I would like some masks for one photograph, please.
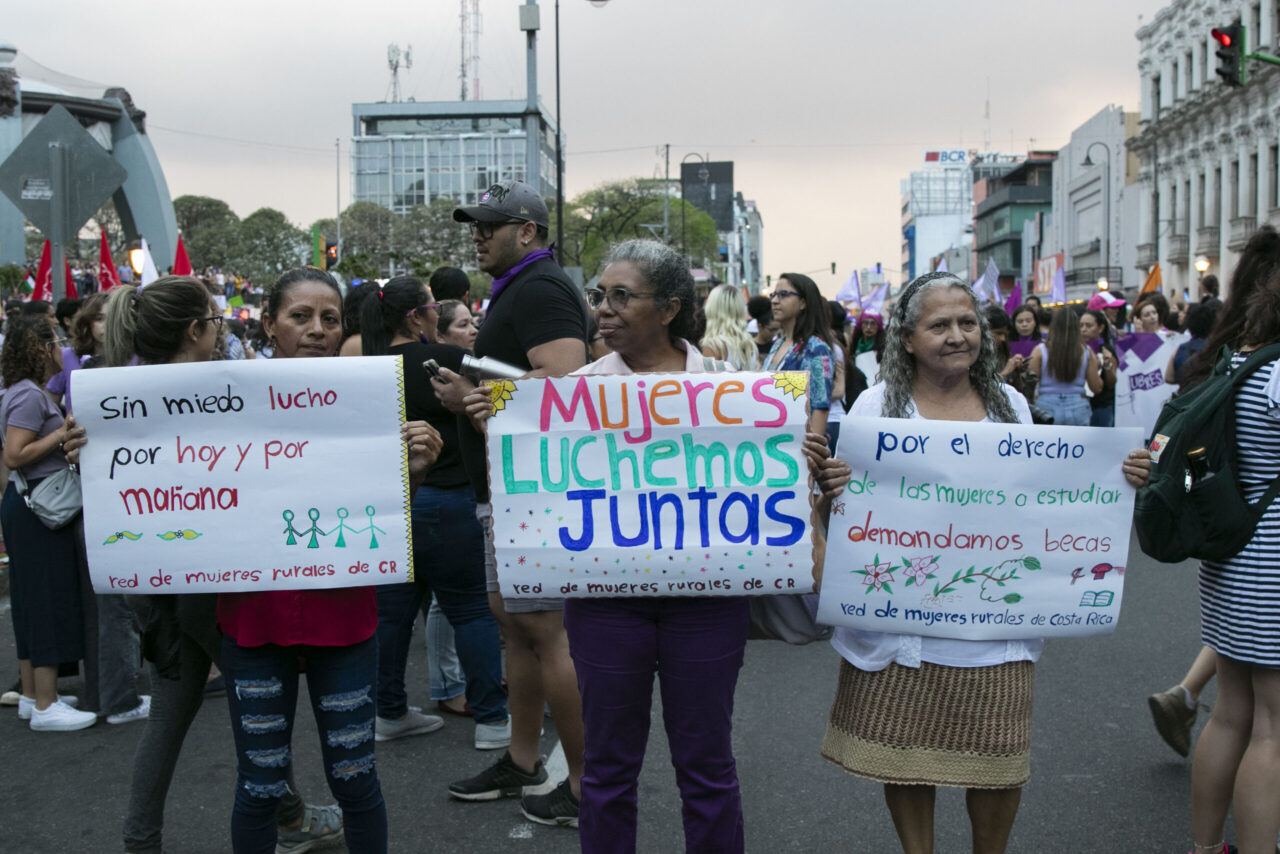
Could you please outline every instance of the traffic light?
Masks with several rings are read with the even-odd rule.
[[[834,262],[831,262],[831,274],[834,275],[836,274],[836,262],[832,261]]]
[[[325,247],[324,269],[329,270],[333,269],[337,266],[338,260],[338,245],[334,242],[326,242]]]
[[[1218,59],[1216,73],[1226,86],[1237,87],[1243,86],[1245,82],[1245,60],[1244,29],[1238,18],[1230,25],[1212,29],[1211,36],[1219,45],[1215,52]]]

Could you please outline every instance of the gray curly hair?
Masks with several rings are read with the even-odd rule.
[[[989,324],[979,305],[977,296],[968,284],[950,273],[929,273],[916,278],[905,289],[890,315],[881,365],[881,376],[886,385],[883,410],[884,417],[908,418],[913,410],[912,387],[916,374],[915,358],[906,350],[906,341],[914,333],[922,315],[924,294],[934,288],[961,288],[971,301],[980,327],[980,353],[969,371],[971,385],[983,401],[989,417],[995,422],[1014,423],[1018,420],[999,374],[999,365]]]

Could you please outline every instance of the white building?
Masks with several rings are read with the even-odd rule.
[[[1248,82],[1244,88],[1226,87],[1215,75],[1217,60],[1211,30],[1240,18],[1247,28],[1246,49],[1277,53],[1278,4],[1275,0],[1260,2],[1178,0],[1158,12],[1153,21],[1138,30],[1141,84],[1141,132],[1128,145],[1140,158],[1139,238],[1136,265],[1141,276],[1158,259],[1167,293],[1190,289],[1194,298],[1195,260],[1202,255],[1225,289],[1241,250],[1259,224],[1280,222],[1280,198],[1277,194],[1280,162],[1280,69],[1254,61],[1248,64]]]
[[[1069,143],[1061,148],[1053,165],[1052,190],[1052,216],[1045,225],[1044,255],[1062,252],[1069,301],[1088,299],[1096,291],[1099,280],[1105,279],[1114,290],[1130,289],[1141,285],[1145,277],[1136,272],[1137,218],[1125,214],[1127,188],[1137,180],[1138,168],[1137,157],[1125,149],[1125,141],[1138,131],[1138,115],[1111,104],[1072,132]],[[1032,269],[1024,260],[1024,269]],[[1024,237],[1024,254],[1028,247]]]
[[[902,208],[902,240],[901,269],[907,281],[932,269],[931,260],[949,249],[972,242],[973,216],[973,176],[970,164],[972,153],[964,149],[930,149],[925,152],[922,170],[910,173],[909,178],[901,182]]]

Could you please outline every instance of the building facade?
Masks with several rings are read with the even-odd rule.
[[[1008,290],[1019,277],[1025,281],[1032,276],[1033,270],[1023,268],[1023,230],[1025,224],[1052,211],[1052,173],[1056,152],[1031,151],[1024,160],[1002,173],[998,171],[989,177],[975,177],[974,194],[976,204],[974,220],[974,271],[985,270],[988,259],[993,259],[1000,273],[1000,285]]]
[[[399,213],[443,197],[464,205],[474,205],[491,184],[519,179],[538,187],[545,198],[556,196],[556,127],[549,113],[539,105],[536,136],[530,145],[525,101],[410,102],[353,104],[352,173],[352,202],[370,202]]]
[[[1139,114],[1112,105],[1105,108],[1072,132],[1069,142],[1060,149],[1052,171],[1052,212],[1043,254],[1063,252],[1068,301],[1088,300],[1104,279],[1110,289],[1122,290],[1143,284],[1135,270],[1137,237],[1135,220],[1125,217],[1127,191],[1131,197],[1138,178],[1138,159],[1126,149],[1126,141],[1137,133]],[[1038,292],[1048,292],[1050,283],[1036,282]]]
[[[902,250],[900,267],[908,281],[933,269],[933,260],[948,249],[970,243],[972,231],[973,179],[970,163],[971,153],[964,149],[931,149],[924,152],[923,169],[911,173],[901,184],[902,206],[901,216]]]
[[[1244,88],[1230,88],[1218,80],[1211,30],[1240,18],[1247,28],[1246,49],[1277,53],[1280,4],[1277,0],[1204,2],[1180,0],[1161,9],[1150,23],[1137,30],[1141,87],[1140,131],[1128,144],[1140,160],[1139,231],[1135,265],[1141,276],[1158,260],[1166,292],[1196,291],[1197,259],[1227,287],[1241,251],[1259,224],[1280,222],[1280,68],[1253,61],[1248,64],[1248,82]]]

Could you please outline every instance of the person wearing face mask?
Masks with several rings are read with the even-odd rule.
[[[510,749],[496,763],[475,776],[452,783],[448,789],[454,799],[479,801],[521,796],[523,814],[532,821],[555,826],[576,826],[583,746],[581,702],[565,633],[560,599],[503,598],[499,592],[493,547],[493,524],[483,437],[466,413],[466,396],[477,388],[472,381],[445,367],[432,382],[440,401],[459,415],[459,439],[478,502],[476,512],[484,528],[486,578],[490,605],[505,640],[511,732]],[[547,206],[534,188],[518,180],[492,185],[475,205],[454,209],[454,220],[468,224],[476,250],[477,267],[494,278],[490,304],[475,341],[476,356],[491,357],[528,372],[528,376],[563,376],[585,365],[587,349],[586,307],[580,292],[556,262],[549,243]],[[522,787],[539,785],[548,779],[539,751],[544,705],[549,706],[568,766],[568,783],[547,794],[522,796]]]

